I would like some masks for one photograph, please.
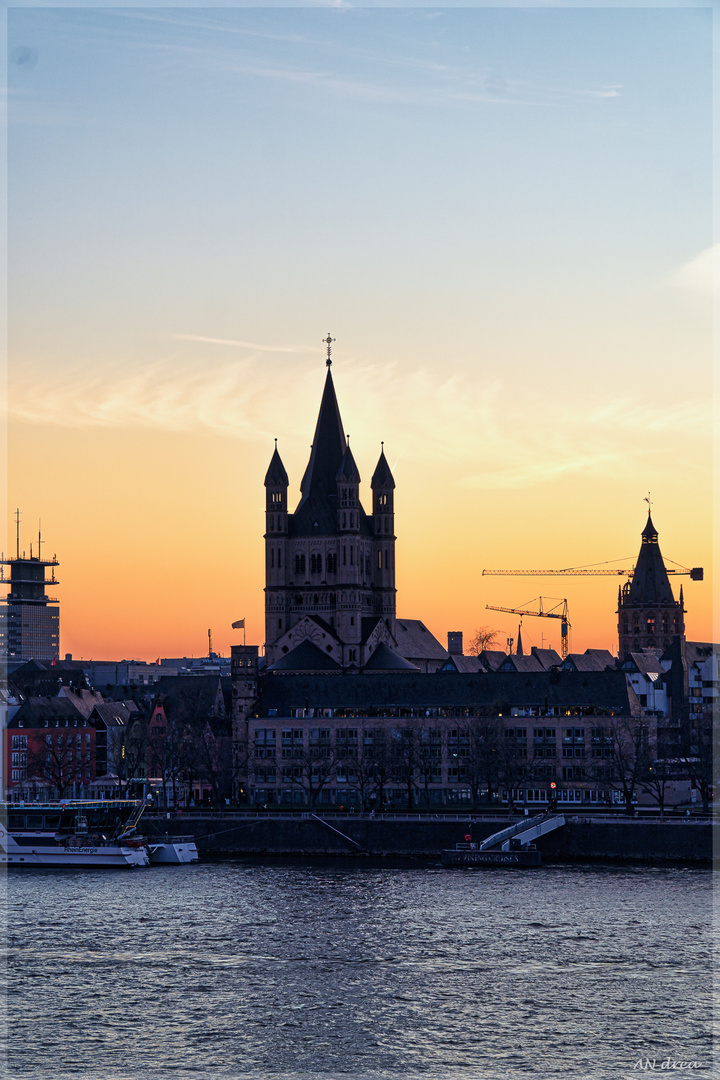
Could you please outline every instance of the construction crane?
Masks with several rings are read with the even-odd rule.
[[[556,598],[545,598],[541,596],[537,598],[539,610],[519,609],[486,604],[486,609],[511,613],[523,616],[535,616],[555,618],[561,620],[561,656],[563,660],[567,658],[568,652],[568,633],[570,626],[568,619],[567,599],[563,599],[556,602],[553,607],[545,610],[543,606],[543,600],[552,600]],[[561,607],[559,612],[554,609]],[[528,603],[535,603],[534,599]]]
[[[586,567],[574,567],[562,569],[516,570],[502,570],[482,569],[482,576],[619,576],[626,576],[631,579],[635,568],[629,569],[617,568],[609,569],[595,568],[606,564],[591,564]],[[680,564],[675,564],[677,568],[673,569],[666,568],[667,574],[689,575],[692,581],[703,581],[704,572],[702,567],[688,568],[684,567]]]

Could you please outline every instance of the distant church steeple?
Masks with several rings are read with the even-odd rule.
[[[675,600],[658,542],[658,533],[653,523],[649,509],[647,522],[642,532],[641,547],[632,577],[620,591],[618,601],[618,619],[619,653],[622,658],[626,653],[648,647],[665,650],[670,646],[675,635],[685,636],[682,588],[679,602]]]

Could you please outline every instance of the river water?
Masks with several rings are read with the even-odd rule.
[[[610,1080],[667,1073],[711,1077],[711,872],[707,870],[548,865],[536,870],[448,870],[419,863],[393,867],[334,861],[244,861],[129,871],[17,871],[7,879],[9,1011],[8,1078],[42,1080],[196,1080],[207,1077],[259,1080],[415,1080],[513,1080],[528,1076]]]

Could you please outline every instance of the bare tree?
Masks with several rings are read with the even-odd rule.
[[[693,714],[682,723],[680,759],[694,787],[700,792],[704,811],[708,812],[711,798],[717,778],[714,774],[714,765],[720,764],[720,725],[714,721],[712,706],[704,706],[699,713]]]
[[[439,728],[420,728],[417,733],[417,737],[415,753],[416,774],[423,791],[423,798],[426,808],[430,806],[431,784],[439,782],[441,775],[443,747],[443,730]]]
[[[39,742],[27,750],[27,774],[30,779],[44,780],[53,790],[58,799],[64,798],[71,789],[74,782],[80,779],[81,774],[78,767],[73,764],[73,735],[67,730],[46,734],[45,743]]]
[[[382,808],[384,800],[384,790],[391,777],[394,764],[394,744],[389,732],[384,727],[376,727],[371,729],[366,729],[364,740],[364,753],[372,762],[371,770],[378,805]]]
[[[657,804],[661,815],[664,816],[666,795],[668,786],[677,776],[677,767],[673,768],[670,762],[664,759],[660,759],[648,763],[646,771],[640,778],[639,782],[642,790],[649,794]]]
[[[414,802],[414,785],[416,769],[418,765],[417,750],[417,729],[411,724],[407,724],[400,728],[396,728],[391,730],[392,762],[392,776],[398,783],[402,783],[406,790],[407,808],[411,809]]]
[[[502,756],[503,744],[503,726],[501,718],[495,715],[472,717],[468,731],[468,744],[465,763],[467,781],[471,791],[473,809],[477,809],[480,802],[480,794],[483,789],[487,791],[488,804],[492,803],[493,792],[499,781],[499,768]]]
[[[373,805],[373,798],[376,794],[378,785],[378,761],[375,755],[375,739],[373,729],[364,729],[358,742],[357,756],[354,760],[353,765],[355,780],[360,796],[362,811],[366,810]]]
[[[311,729],[310,734],[309,745],[304,747],[294,762],[294,768],[300,769],[295,779],[302,787],[305,793],[306,802],[314,808],[317,803],[321,793],[332,777],[338,760],[338,754],[330,742],[329,729]],[[348,754],[343,754],[343,761],[348,760]]]
[[[620,716],[613,719],[611,724],[612,750],[612,775],[609,781],[611,787],[622,792],[626,812],[631,815],[634,811],[633,798],[642,778],[646,776],[654,755],[652,751],[649,735],[649,729],[644,716]]]
[[[498,631],[493,630],[486,626],[480,626],[477,630],[468,647],[468,651],[470,655],[478,656],[485,650],[490,648],[496,642],[498,635]]]
[[[194,731],[192,740],[191,751],[198,778],[201,782],[210,786],[212,803],[219,806],[232,792],[233,769],[232,741],[228,723],[224,719],[214,724],[207,722],[200,731]]]

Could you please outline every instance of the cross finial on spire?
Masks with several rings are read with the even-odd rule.
[[[650,514],[651,510],[651,504],[650,493],[649,491],[647,497],[644,498],[644,501],[647,502],[648,506],[648,511]]]
[[[330,333],[328,332],[327,338],[323,340],[327,347],[327,355],[326,366],[330,367],[332,363],[331,356],[331,347],[335,339],[331,337]]]

